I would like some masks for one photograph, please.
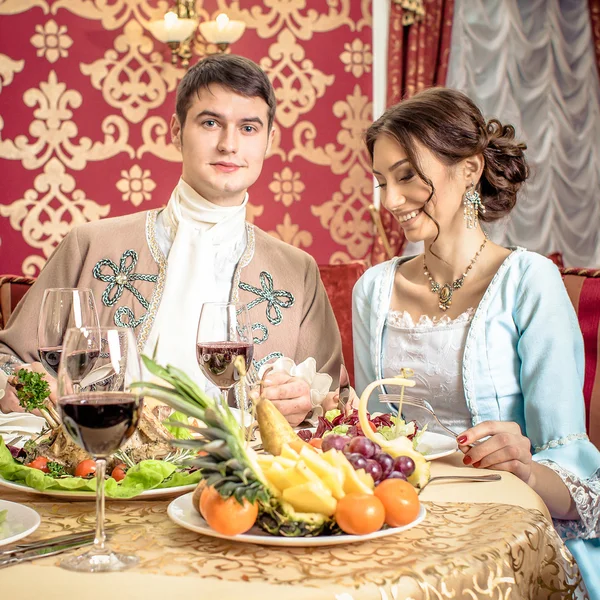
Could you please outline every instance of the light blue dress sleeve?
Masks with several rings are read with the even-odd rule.
[[[600,452],[589,440],[586,434],[584,401],[583,396],[584,358],[583,341],[576,315],[556,267],[545,258],[535,255],[520,282],[518,299],[513,317],[519,332],[517,351],[521,362],[521,386],[525,404],[525,435],[531,440],[534,450],[534,460],[554,470],[561,478],[574,500],[580,519],[571,521],[554,520],[554,524],[577,561],[591,598],[600,600]]]

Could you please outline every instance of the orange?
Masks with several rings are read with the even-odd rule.
[[[208,487],[202,493],[200,501],[200,509],[202,515],[210,527],[216,531],[225,535],[234,536],[248,531],[254,524],[258,515],[258,503],[253,504],[244,499],[242,504],[232,496],[226,499],[222,497],[214,487]]]
[[[312,438],[309,442],[310,445],[315,448],[320,449],[322,448],[323,439],[321,438]]]
[[[383,526],[385,519],[385,510],[383,504],[377,497],[372,494],[358,493],[350,493],[341,498],[337,504],[335,515],[335,519],[341,529],[346,533],[354,535],[365,535],[379,530]]]
[[[385,522],[392,527],[397,527],[409,524],[417,518],[420,508],[420,504],[416,490],[409,482],[398,479],[387,479],[382,482],[376,487],[374,492],[376,497],[380,499],[385,509]]]

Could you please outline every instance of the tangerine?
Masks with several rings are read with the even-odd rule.
[[[258,515],[258,503],[251,504],[246,498],[241,504],[234,496],[224,499],[214,487],[207,487],[202,493],[200,500],[200,510],[202,515],[210,527],[221,534],[233,536],[244,533],[250,529],[254,524]]]
[[[383,504],[377,497],[372,494],[355,492],[346,495],[338,501],[335,513],[335,519],[341,529],[346,533],[354,535],[364,535],[380,530],[385,521],[385,510]]]
[[[417,518],[420,510],[420,504],[416,490],[410,483],[401,479],[392,478],[394,479],[387,479],[379,484],[374,491],[376,497],[380,499],[385,509],[385,522],[391,527],[397,527],[409,524]]]

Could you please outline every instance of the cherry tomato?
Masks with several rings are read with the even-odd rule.
[[[335,519],[340,528],[346,533],[354,535],[365,535],[379,530],[383,525],[386,517],[384,507],[382,503],[375,495],[355,492],[346,495],[338,501],[335,513]]]
[[[385,522],[392,527],[407,525],[416,519],[419,513],[420,508],[420,504],[416,490],[410,483],[401,479],[393,478],[395,479],[387,479],[379,484],[375,489],[375,496],[379,498],[385,508]]]
[[[322,449],[323,438],[312,438],[309,442],[310,445],[318,449]]]
[[[126,477],[127,467],[124,463],[118,463],[113,469],[111,473],[111,477],[117,481],[117,482],[122,480]]]
[[[45,473],[50,473],[48,466],[47,468],[48,459],[42,456],[38,456],[31,462],[24,465],[31,468],[37,469]]]
[[[80,462],[77,466],[74,473],[75,477],[90,478],[95,475],[96,471],[96,464],[94,460],[91,459],[87,459]]]

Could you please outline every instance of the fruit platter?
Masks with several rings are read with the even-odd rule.
[[[333,538],[351,541],[373,535],[388,535],[420,522],[425,512],[419,501],[417,489],[429,480],[429,464],[413,447],[412,442],[405,436],[388,440],[369,427],[366,409],[369,387],[362,395],[357,417],[365,435],[350,438],[333,435],[324,438],[320,449],[301,439],[271,402],[260,394],[254,402],[253,410],[259,429],[263,452],[252,450],[248,431],[240,426],[228,407],[206,396],[186,374],[171,366],[165,368],[144,356],[145,367],[164,383],[139,382],[133,385],[143,388],[143,393],[202,423],[201,427],[187,425],[194,434],[193,439],[174,441],[175,446],[194,452],[197,457],[190,462],[202,473],[202,480],[192,495],[175,500],[169,510],[170,516],[181,525],[211,535],[269,544],[268,538],[318,538],[330,544]],[[412,385],[412,381],[395,378],[394,385]],[[182,517],[184,505],[196,514]],[[314,545],[306,540],[300,545]],[[246,539],[255,536],[262,541]]]

